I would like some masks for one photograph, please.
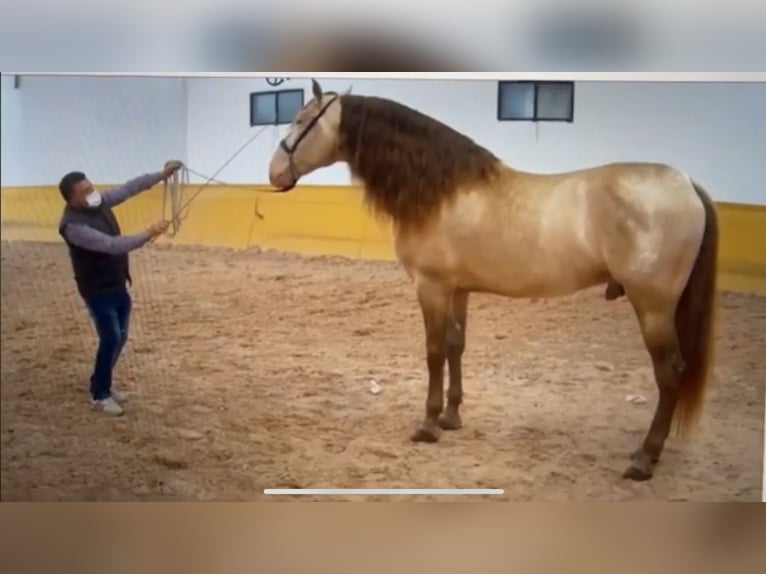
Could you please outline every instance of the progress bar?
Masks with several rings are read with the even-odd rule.
[[[264,494],[269,495],[499,495],[504,494],[504,489],[393,489],[276,489],[264,489]]]

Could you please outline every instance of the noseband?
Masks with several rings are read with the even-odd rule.
[[[297,182],[301,175],[295,165],[293,156],[301,142],[306,136],[316,125],[319,120],[325,113],[329,107],[339,96],[335,95],[321,108],[318,114],[311,119],[291,145],[287,143],[286,138],[281,139],[278,146],[287,153],[288,159],[294,182]]]

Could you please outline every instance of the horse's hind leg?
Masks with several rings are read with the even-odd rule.
[[[449,319],[449,311],[452,294],[451,290],[440,283],[427,279],[416,279],[418,297],[422,312],[425,326],[428,372],[428,390],[425,419],[420,426],[411,436],[411,440],[417,442],[437,442],[439,435],[438,419],[444,407],[444,369],[447,356],[447,335]]]
[[[449,385],[447,393],[447,405],[445,410],[438,420],[439,426],[445,430],[458,430],[462,425],[459,409],[463,399],[462,378],[462,355],[465,348],[468,302],[468,291],[459,290],[455,292],[452,301],[452,311],[447,330],[447,359],[449,370]]]
[[[675,305],[660,306],[652,309],[643,308],[634,302],[645,343],[652,360],[655,378],[659,393],[659,400],[650,427],[641,447],[631,455],[632,463],[622,476],[635,480],[647,480],[652,477],[654,465],[658,462],[666,440],[669,434],[678,398],[680,375],[684,368],[675,325]]]

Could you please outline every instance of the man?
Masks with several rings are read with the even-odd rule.
[[[160,172],[148,174],[132,179],[120,187],[100,192],[94,190],[92,184],[82,172],[69,172],[60,181],[59,190],[66,203],[59,225],[59,232],[68,246],[78,292],[84,300],[97,331],[99,340],[94,369],[90,381],[91,404],[94,409],[111,416],[123,415],[124,410],[120,403],[127,398],[112,387],[112,373],[127,339],[132,301],[126,285],[132,282],[129,269],[128,253],[141,247],[168,231],[169,221],[157,221],[144,231],[123,237],[112,208],[173,175],[183,164],[170,160]]]

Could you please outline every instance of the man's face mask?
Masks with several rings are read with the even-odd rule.
[[[93,191],[85,197],[86,202],[89,208],[98,208],[102,203],[102,198],[101,194],[97,191]]]

